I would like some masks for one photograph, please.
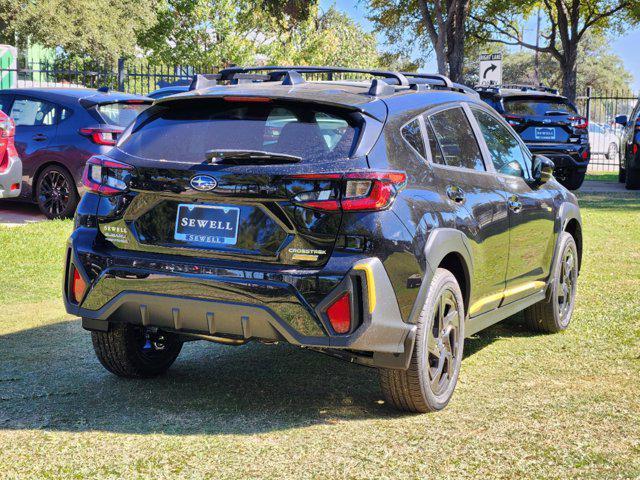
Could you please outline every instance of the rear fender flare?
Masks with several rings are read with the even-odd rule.
[[[559,226],[559,230],[556,239],[552,261],[548,280],[547,281],[547,287],[549,287],[552,279],[555,278],[555,272],[556,260],[559,254],[560,243],[559,241],[561,233],[566,231],[568,225],[571,220],[576,220],[582,228],[582,222],[579,207],[575,203],[564,201],[558,210]],[[581,266],[581,258],[579,258],[579,270]],[[580,239],[575,239],[577,244]],[[577,247],[581,250],[581,245]]]
[[[421,313],[428,293],[428,289],[438,267],[447,255],[454,253],[461,257],[465,272],[465,279],[468,291],[466,297],[471,298],[473,271],[473,265],[470,245],[466,236],[458,230],[451,228],[436,228],[430,232],[424,248],[425,270],[420,288],[413,307],[408,319],[408,323],[416,324]],[[468,305],[464,306],[468,309]]]

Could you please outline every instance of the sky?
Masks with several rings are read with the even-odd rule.
[[[640,93],[640,47],[640,26],[626,32],[623,36],[612,38],[611,46],[611,50],[622,58],[625,66],[634,76],[633,90]],[[320,0],[320,5],[322,10],[326,10],[333,5],[338,9],[346,13],[356,21],[361,24],[366,31],[373,31],[373,26],[366,18],[367,10],[365,2],[356,0]],[[425,66],[425,70],[435,71],[435,59],[431,59]],[[384,36],[379,36],[378,40],[383,48],[385,41]]]

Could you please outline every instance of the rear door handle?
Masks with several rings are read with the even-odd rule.
[[[454,186],[448,186],[446,189],[446,193],[449,198],[456,203],[460,204],[464,203],[465,199],[465,193],[460,187]]]
[[[517,196],[513,196],[509,198],[508,205],[510,210],[515,213],[519,213],[522,209],[522,203],[519,201]]]
[[[34,134],[32,138],[35,141],[43,141],[47,140],[47,136],[43,134],[39,133],[40,134]]]

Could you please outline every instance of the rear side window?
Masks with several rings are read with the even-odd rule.
[[[481,155],[480,149],[466,114],[461,108],[453,108],[430,115],[428,118],[438,143],[442,151],[444,158],[444,164],[449,166],[465,168],[480,171],[485,171],[485,167]]]
[[[211,150],[254,150],[298,156],[307,161],[330,160],[348,157],[357,139],[359,128],[350,117],[334,111],[308,105],[267,103],[244,103],[213,101],[208,104],[185,102],[184,106],[165,109],[135,127],[130,136],[124,138],[119,148],[128,154],[151,159],[164,159],[176,161],[200,163],[207,159],[207,152]]]
[[[439,144],[436,138],[435,133],[429,121],[425,119],[425,123],[427,131],[429,146],[431,154],[432,162],[439,164],[445,164],[444,158]]]
[[[138,115],[147,108],[150,106],[148,104],[111,103],[107,104],[100,104],[96,106],[96,109],[102,119],[108,124],[121,127],[125,127],[132,123]]]
[[[418,118],[414,120],[405,125],[402,129],[402,137],[422,156],[426,158],[424,141]]]
[[[543,116],[551,114],[577,114],[577,110],[568,100],[548,98],[504,98],[504,108],[506,113],[521,116]]]
[[[58,105],[45,101],[29,98],[24,98],[16,97],[13,103],[10,114],[14,121],[16,126],[48,126],[55,125],[58,120],[58,116],[61,109]]]

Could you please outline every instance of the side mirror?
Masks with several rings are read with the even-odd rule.
[[[533,180],[535,184],[540,185],[548,182],[552,177],[555,165],[550,159],[542,155],[533,155],[533,166],[532,170]]]
[[[626,126],[628,122],[628,117],[625,115],[620,115],[615,117],[615,123],[624,126]]]

